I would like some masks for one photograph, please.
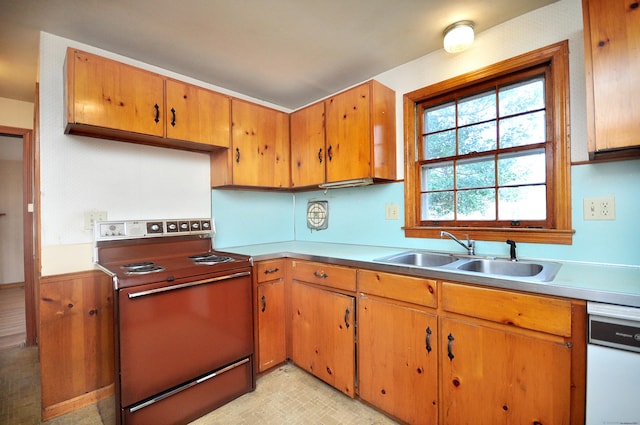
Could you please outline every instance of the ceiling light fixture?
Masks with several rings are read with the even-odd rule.
[[[474,28],[473,30],[474,22],[467,20],[456,22],[448,26],[444,31],[444,50],[450,53],[458,53],[468,48],[474,42]]]

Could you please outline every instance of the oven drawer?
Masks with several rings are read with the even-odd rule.
[[[176,281],[168,283],[145,285],[119,290],[118,297],[119,334],[118,340],[119,352],[118,364],[122,406],[129,406],[200,376],[253,354],[253,331],[252,288],[251,273],[247,272],[219,276],[198,281]]]
[[[254,389],[252,374],[252,363],[251,358],[246,358],[216,372],[197,380],[188,383],[174,390],[149,401],[127,408],[123,408],[122,415],[124,425],[172,424],[187,423],[206,414],[228,402]]]

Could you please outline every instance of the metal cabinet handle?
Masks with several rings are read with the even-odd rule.
[[[270,274],[275,273],[279,271],[279,268],[275,267],[277,268],[269,269],[264,270],[264,274]]]
[[[159,121],[160,112],[159,109],[159,105],[157,104],[154,105],[155,111],[155,118],[154,120],[157,124]]]
[[[236,162],[239,163],[240,161],[240,149],[238,148],[236,148]]]
[[[428,328],[427,326],[426,333],[426,349],[429,353],[432,351],[431,340],[432,331],[429,326]]]
[[[153,289],[137,292],[129,293],[128,296],[129,299],[133,299],[151,295],[176,290],[187,288],[204,284],[207,284],[221,281],[241,277],[248,276],[252,273],[248,272],[239,272],[233,274],[207,279],[197,281],[189,282]]]
[[[129,413],[134,413],[139,410],[143,409],[154,404],[195,386],[215,377],[225,373],[250,361],[248,357],[237,362],[205,376],[196,380],[187,383],[168,392],[128,408]]]
[[[448,336],[448,347],[447,345],[448,351],[448,357],[451,359],[449,360],[453,360],[455,356],[454,357],[453,350],[453,346],[454,336],[450,333]]]
[[[344,321],[347,329],[349,329],[350,325],[349,320],[350,310],[347,308],[345,312]]]
[[[327,151],[327,156],[328,154],[329,161],[332,161],[333,154],[332,153],[332,146],[330,145]]]
[[[175,127],[176,121],[176,112],[174,108],[171,109],[172,115],[172,117],[171,126]]]
[[[318,157],[319,163],[322,163],[323,161],[322,152],[322,148],[320,148],[318,153]]]
[[[266,301],[266,296],[264,295],[261,297],[262,305],[261,311],[264,312],[265,312],[267,304]]]
[[[325,272],[321,271],[314,271],[314,276],[318,277],[316,278],[326,279],[328,276]]]

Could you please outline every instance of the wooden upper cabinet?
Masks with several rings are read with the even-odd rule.
[[[232,144],[230,152],[213,152],[211,160],[211,182],[213,187],[229,185],[245,187],[280,188],[290,188],[289,147],[289,117],[286,113],[259,105],[234,98],[231,102],[232,106]]]
[[[164,136],[164,79],[159,75],[95,55],[68,48],[67,57],[67,128],[74,124],[146,134],[160,137]]]
[[[173,139],[184,140],[222,147],[229,147],[230,139],[230,97],[199,87],[178,81],[166,79],[167,137]]]
[[[68,48],[65,66],[66,80],[66,111],[65,133],[196,151],[210,151],[217,147],[229,148],[230,120],[229,97],[200,87],[169,79],[161,75],[76,49]]]
[[[640,9],[638,1],[628,0],[583,0],[584,34],[585,47],[588,141],[590,159],[604,159],[640,155],[640,106],[637,100],[640,96],[640,53]]]
[[[290,116],[291,162],[291,184],[293,188],[318,185],[325,182],[325,160],[326,156],[325,143],[325,106],[323,101],[293,112]]]
[[[395,92],[373,80],[336,95],[324,101],[326,118],[326,182],[336,182],[353,179],[370,178],[392,180],[396,179],[396,152],[395,103]]]

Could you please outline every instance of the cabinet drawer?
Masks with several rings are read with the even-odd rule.
[[[571,337],[571,305],[570,301],[553,298],[471,286],[449,282],[442,282],[442,308],[447,311],[471,316],[521,328],[539,331],[566,337]]]
[[[259,283],[280,279],[284,277],[284,259],[278,259],[276,260],[271,260],[261,261],[256,263],[256,272],[258,284]]]
[[[435,308],[437,305],[437,282],[434,280],[366,270],[358,270],[357,278],[358,282],[358,291],[368,294],[422,305]]]
[[[294,260],[292,262],[292,280],[296,280],[311,283],[317,284],[352,292],[356,292],[356,270],[351,268],[315,262]]]

